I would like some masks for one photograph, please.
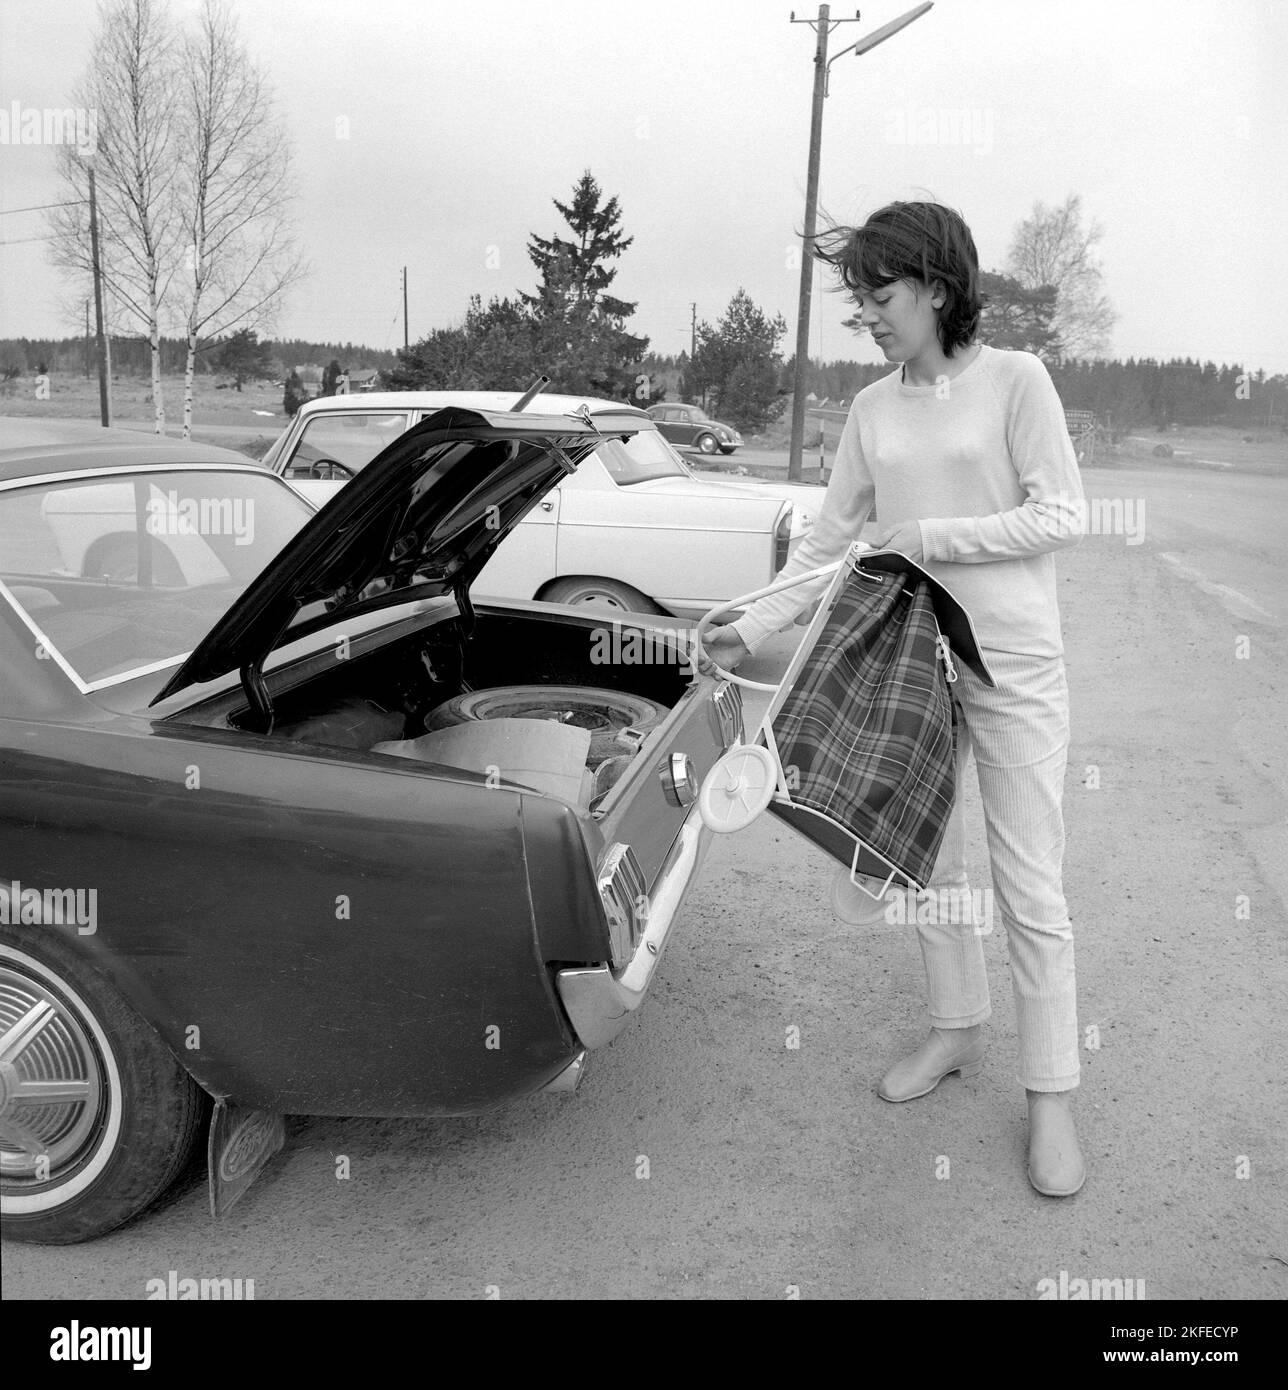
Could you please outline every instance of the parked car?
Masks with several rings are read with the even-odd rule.
[[[693,404],[666,402],[650,406],[647,411],[666,439],[677,446],[696,449],[705,454],[720,452],[727,455],[732,454],[744,441],[739,431],[733,426],[711,419],[700,406]]]
[[[528,409],[546,412],[617,416],[625,412],[635,426],[632,435],[606,440],[523,520],[478,578],[478,593],[696,618],[717,603],[766,585],[782,566],[792,545],[811,527],[823,493],[818,487],[702,477],[692,472],[644,411],[615,402],[542,394]],[[431,412],[451,405],[495,411],[509,409],[517,393],[477,392],[384,392],[362,398],[322,397],[305,405],[265,456],[265,462],[320,506],[385,446]]]
[[[284,1141],[283,1114],[417,1116],[469,1114],[579,1082],[587,1053],[618,1035],[647,993],[708,844],[694,798],[704,775],[743,732],[738,689],[689,667],[683,634],[638,616],[536,602],[476,603],[471,593],[498,545],[559,480],[639,424],[629,412],[596,420],[447,409],[403,432],[320,512],[271,472],[200,447],[140,439],[132,454],[82,445],[0,452],[0,1220],[8,1237],[62,1243],[98,1236],[146,1209],[189,1162],[210,1114],[210,1200],[222,1211]],[[130,538],[110,574],[90,560],[99,534]]]

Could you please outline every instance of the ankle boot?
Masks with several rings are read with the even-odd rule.
[[[1045,1196],[1068,1196],[1077,1192],[1085,1182],[1086,1169],[1077,1136],[1070,1092],[1027,1092],[1030,1129],[1028,1176],[1032,1186]]]
[[[965,1079],[976,1076],[982,1068],[985,1047],[980,1025],[964,1029],[940,1030],[932,1028],[927,1038],[915,1052],[889,1069],[878,1085],[878,1094],[887,1101],[901,1102],[924,1096],[934,1089],[944,1077],[955,1071]]]

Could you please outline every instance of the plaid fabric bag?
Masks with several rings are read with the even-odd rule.
[[[918,888],[924,887],[933,869],[954,800],[954,716],[930,582],[922,573],[874,572],[857,567],[840,590],[827,619],[771,726],[790,799],[774,798],[768,809],[855,872],[886,880],[894,869]]]

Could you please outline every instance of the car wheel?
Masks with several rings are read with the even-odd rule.
[[[476,691],[456,696],[436,707],[426,718],[426,731],[434,731],[470,721],[503,718],[542,719],[587,729],[592,736],[587,762],[593,766],[624,751],[616,736],[627,726],[648,732],[666,717],[666,707],[651,700],[625,691],[575,686],[541,685],[518,685]]]
[[[62,1245],[101,1236],[141,1213],[171,1185],[190,1161],[201,1132],[207,1099],[151,1028],[71,951],[52,940],[34,946],[26,936],[0,927],[0,1216],[6,1238]]]
[[[129,533],[118,533],[101,538],[92,545],[86,555],[82,568],[83,575],[88,578],[106,578],[114,583],[127,584],[138,583],[138,552],[135,534]],[[153,584],[163,587],[184,587],[184,576],[173,554],[159,540],[149,537],[149,548],[151,552]]]
[[[699,436],[695,442],[695,447],[704,454],[713,454],[717,451],[719,446],[717,438],[713,434],[706,432]]]
[[[620,582],[604,578],[584,576],[558,579],[549,585],[539,596],[548,602],[582,605],[599,609],[622,610],[659,615],[666,612],[637,590]]]

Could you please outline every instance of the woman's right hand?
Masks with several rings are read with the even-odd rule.
[[[750,652],[732,625],[723,625],[706,629],[697,661],[698,670],[702,674],[715,674],[715,663],[726,671],[732,671]]]

